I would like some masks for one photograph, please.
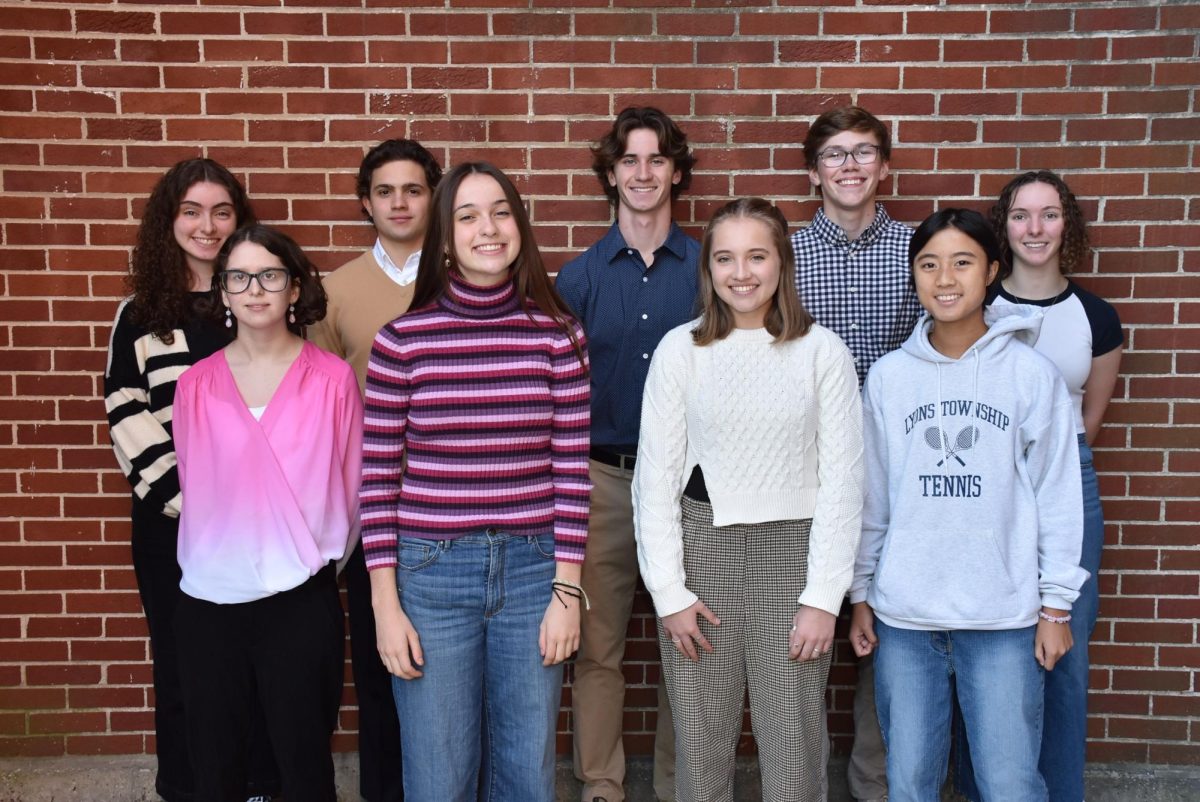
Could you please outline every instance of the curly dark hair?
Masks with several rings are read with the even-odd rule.
[[[182,200],[190,188],[197,183],[208,182],[225,187],[232,201],[237,225],[255,224],[256,218],[243,186],[229,170],[211,159],[195,158],[179,162],[164,174],[153,188],[143,212],[132,254],[126,286],[131,298],[132,319],[168,344],[173,342],[173,330],[182,326],[193,314],[189,294],[192,278],[183,252],[174,237],[173,226]]]
[[[608,181],[608,175],[618,160],[625,154],[629,135],[634,130],[646,128],[656,132],[660,153],[673,161],[674,169],[680,172],[681,180],[671,187],[671,199],[676,200],[690,185],[693,168],[697,160],[687,143],[687,137],[667,114],[654,107],[628,107],[619,113],[610,131],[591,148],[593,159],[592,167],[610,203],[615,207],[619,202],[618,190]]]
[[[305,327],[323,319],[327,310],[327,295],[321,283],[318,269],[293,239],[277,229],[263,224],[255,224],[237,229],[224,243],[216,259],[209,309],[214,319],[224,317],[224,309],[220,299],[219,274],[225,270],[231,253],[236,246],[248,242],[259,245],[278,258],[290,275],[292,283],[299,287],[300,294],[293,306],[294,322],[288,321],[288,330],[299,336],[304,336]],[[237,319],[231,317],[232,327],[236,333]]]
[[[1027,172],[1013,179],[1002,189],[996,202],[990,210],[990,220],[1000,244],[1000,270],[996,280],[1002,280],[1012,274],[1012,254],[1007,235],[1007,219],[1016,195],[1021,188],[1033,183],[1045,183],[1057,191],[1062,209],[1064,226],[1059,261],[1060,272],[1065,275],[1075,271],[1085,264],[1091,252],[1084,216],[1075,196],[1063,179],[1048,169]]]
[[[356,179],[356,195],[361,200],[367,198],[371,192],[371,183],[374,171],[383,165],[396,161],[412,161],[422,168],[430,192],[436,189],[442,175],[442,169],[431,152],[418,142],[408,139],[388,139],[371,148],[363,158]],[[370,218],[370,214],[363,208],[363,215]]]

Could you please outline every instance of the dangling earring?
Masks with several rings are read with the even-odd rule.
[[[447,251],[444,255],[444,265],[447,271],[449,271],[452,265],[449,253]]]
[[[295,308],[294,304],[290,304],[289,307],[289,318],[288,316],[289,323],[294,325],[296,322],[295,312]]]
[[[225,324],[224,324],[226,328],[232,328],[233,324],[231,309],[227,306],[225,309]]]

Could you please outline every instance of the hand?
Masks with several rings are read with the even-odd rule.
[[[849,639],[856,656],[861,658],[873,652],[878,643],[877,637],[874,631],[874,619],[873,612],[866,602],[861,602],[853,605],[851,623],[849,633]]]
[[[1069,623],[1055,623],[1039,618],[1035,638],[1035,657],[1040,665],[1047,671],[1053,670],[1054,666],[1074,645]],[[1041,608],[1049,615],[1059,617],[1067,615],[1069,611],[1046,608]]]
[[[677,649],[690,661],[697,662],[699,658],[696,646],[711,653],[714,649],[699,629],[697,615],[702,615],[714,626],[720,626],[719,618],[698,599],[690,606],[676,613],[662,617],[663,627]]]
[[[832,646],[836,616],[826,611],[803,604],[794,616],[792,629],[789,638],[789,652],[788,659],[805,661],[819,658],[831,650]]]
[[[423,666],[424,662],[419,637],[410,620],[404,612],[397,598],[393,604],[373,604],[376,623],[377,648],[382,661],[389,673],[406,680],[416,679],[423,675],[418,667]]]
[[[578,649],[580,638],[580,600],[565,593],[553,593],[539,629],[539,649],[545,666],[555,665],[563,662]]]

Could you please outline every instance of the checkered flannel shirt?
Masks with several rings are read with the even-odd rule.
[[[909,227],[890,218],[882,206],[877,204],[875,219],[855,241],[848,240],[843,230],[826,216],[823,210],[818,210],[811,225],[792,234],[791,240],[797,264],[796,280],[801,302],[817,322],[837,333],[852,353],[861,386],[871,365],[881,356],[899,347],[910,334],[922,310],[911,285],[907,249],[913,232]]]

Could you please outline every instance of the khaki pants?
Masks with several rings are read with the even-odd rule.
[[[593,483],[588,541],[581,580],[592,607],[582,615],[581,646],[575,663],[572,702],[574,729],[574,768],[576,777],[584,784],[582,799],[589,802],[598,796],[610,802],[624,801],[625,756],[622,740],[624,720],[625,677],[622,668],[627,630],[639,574],[634,536],[631,491],[632,472],[591,460],[590,477]],[[658,691],[658,724],[655,741],[654,788],[660,800],[674,800],[674,734],[664,686],[660,680]]]

